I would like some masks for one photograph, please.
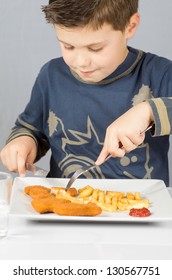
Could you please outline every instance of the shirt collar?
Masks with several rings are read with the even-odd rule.
[[[129,52],[126,58],[123,63],[118,66],[116,70],[104,79],[102,81],[96,82],[86,82],[79,77],[79,75],[72,70],[70,69],[73,76],[80,81],[84,83],[90,84],[94,84],[103,85],[111,83],[127,75],[132,72],[134,68],[135,68],[142,57],[143,53],[143,51],[135,49],[131,47],[128,47],[129,51]]]

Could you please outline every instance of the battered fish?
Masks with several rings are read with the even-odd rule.
[[[61,205],[65,205],[67,203],[72,203],[68,200],[64,199],[59,199],[54,196],[50,196],[52,197],[42,198],[40,198],[34,199],[31,203],[33,207],[37,212],[41,214],[46,213],[53,213],[54,211],[54,207],[61,207]]]
[[[54,207],[53,212],[59,215],[68,216],[95,216],[101,214],[102,210],[101,207],[100,207],[93,203],[81,204],[70,202],[72,203],[61,203],[57,206]]]
[[[51,193],[51,189],[40,185],[31,185],[33,186],[29,186],[25,187],[24,192],[28,195],[35,199],[36,198],[43,198],[53,196]]]

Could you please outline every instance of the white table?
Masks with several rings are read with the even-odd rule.
[[[42,260],[46,259],[59,260],[64,260],[68,259],[72,260],[76,259],[87,260],[91,259],[96,260],[107,259],[111,260],[120,259],[126,259],[130,260],[135,259],[151,259],[172,260],[172,222],[152,223],[101,223],[47,222],[30,221],[11,216],[10,218],[9,233],[7,237],[0,239],[0,260],[14,260],[21,259],[25,260],[29,259]],[[170,193],[172,194],[172,188],[169,188]]]

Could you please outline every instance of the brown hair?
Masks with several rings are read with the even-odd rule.
[[[138,11],[138,0],[69,0],[50,0],[48,5],[42,7],[42,10],[45,14],[46,21],[50,23],[62,25],[69,28],[76,27],[83,27],[89,25],[95,30],[101,27],[105,23],[112,25],[113,29],[123,31],[127,25],[131,16]]]

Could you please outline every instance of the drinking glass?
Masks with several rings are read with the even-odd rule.
[[[0,173],[0,237],[3,237],[7,235],[8,229],[9,214],[10,200],[11,191],[12,179],[11,175],[9,173],[1,172]]]

